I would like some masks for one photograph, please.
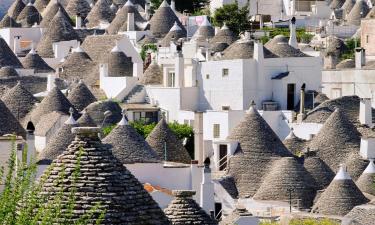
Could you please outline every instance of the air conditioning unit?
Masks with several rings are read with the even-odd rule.
[[[262,109],[265,111],[276,111],[278,108],[278,103],[274,101],[264,101],[262,104]]]

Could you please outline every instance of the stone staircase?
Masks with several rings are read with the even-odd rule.
[[[126,103],[148,103],[150,102],[144,86],[142,85],[137,84],[129,93],[124,99],[123,102]]]

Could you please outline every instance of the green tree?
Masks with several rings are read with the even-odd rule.
[[[177,11],[181,12],[186,11],[190,13],[195,14],[207,6],[209,2],[209,0],[175,0],[176,8]],[[151,6],[152,4],[151,10],[154,11],[159,8],[160,4],[164,1],[162,0],[151,0]],[[170,3],[172,1],[168,0],[169,5]]]
[[[213,25],[221,27],[225,23],[234,33],[238,35],[240,33],[247,30],[250,30],[251,28],[248,15],[249,15],[249,3],[248,3],[243,7],[239,7],[237,1],[235,3],[231,4],[227,4],[223,6],[220,8],[216,9],[213,15]]]

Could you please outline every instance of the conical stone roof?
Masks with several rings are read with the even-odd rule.
[[[88,15],[91,9],[90,5],[89,5],[88,1],[84,0],[69,0],[66,10],[70,17],[74,17],[77,15],[84,18]]]
[[[73,106],[61,91],[56,87],[54,87],[48,94],[32,111],[30,116],[30,120],[35,124],[37,124],[42,116],[51,112],[55,111],[64,113],[68,115],[70,112],[70,108],[73,108]]]
[[[210,41],[210,43],[214,45],[216,43],[225,43],[228,45],[230,45],[237,40],[237,38],[233,32],[225,25],[216,33],[216,34]]]
[[[176,42],[181,38],[185,38],[186,36],[186,31],[185,31],[180,27],[179,26],[177,22],[175,22],[173,26],[168,33],[162,40],[160,44],[161,44],[162,47],[166,47],[170,46],[170,42]]]
[[[324,55],[327,56],[331,55],[333,56],[340,57],[343,52],[347,50],[347,46],[346,46],[344,41],[336,37],[331,35],[326,38],[326,42],[327,47],[325,51],[324,50]]]
[[[186,32],[185,28],[183,26],[176,15],[171,8],[166,0],[164,0],[154,14],[150,21],[150,29],[153,35],[157,38],[161,38],[168,34],[168,33],[173,26],[176,21],[178,25],[185,32]]]
[[[17,18],[17,22],[21,24],[23,28],[24,27],[29,27],[33,26],[36,22],[38,24],[42,21],[42,17],[38,11],[34,6],[33,4],[29,3],[23,8],[23,9]]]
[[[320,159],[319,157],[313,156],[308,156],[304,161],[304,166],[306,170],[310,173],[314,180],[317,186],[318,190],[321,190],[326,188],[330,183],[334,177],[335,175],[333,171],[327,166],[325,162]]]
[[[349,221],[351,222],[346,224],[350,225],[373,225],[375,220],[375,205],[374,203],[370,203],[368,204],[360,205],[355,207],[345,216],[343,221]]]
[[[315,182],[313,178],[306,170],[300,162],[296,159],[292,157],[284,157],[274,162],[272,167],[270,171],[264,179],[262,184],[254,196],[255,200],[273,200],[285,201],[289,200],[289,190],[292,189],[291,194],[293,199],[300,199],[300,207],[304,208],[308,208],[312,206],[313,202],[316,192],[316,186]]]
[[[0,78],[6,78],[15,77],[19,77],[19,75],[17,71],[11,66],[4,66],[0,68]]]
[[[337,171],[341,162],[342,164],[347,159],[351,152],[358,152],[360,145],[360,134],[355,127],[339,109],[336,109],[334,113],[329,117],[322,127],[319,132],[313,139],[310,143],[309,146],[312,151],[316,151],[317,155],[333,170],[331,171]],[[351,173],[355,171],[349,171]]]
[[[63,69],[59,71],[59,77],[66,80],[71,81],[79,79],[83,80],[86,84],[90,85],[94,83],[99,79],[92,71],[97,69],[97,65],[83,49],[79,46],[71,52],[59,66],[59,67]]]
[[[22,60],[21,62],[24,68],[27,69],[35,69],[33,70],[37,73],[43,73],[54,72],[54,69],[53,69],[36,53],[34,49],[32,49]]]
[[[83,114],[82,115],[77,121],[80,127],[96,127],[96,123],[95,122],[87,112],[87,110],[83,110]]]
[[[128,120],[123,112],[123,118],[113,130],[103,140],[103,142],[112,146],[112,151],[115,157],[120,160],[123,164],[138,163],[153,163],[161,161],[157,154],[149,145],[144,139],[132,126],[128,124]]]
[[[35,8],[39,11],[37,12],[43,13],[44,9],[46,8],[50,1],[51,0],[35,0],[34,4]]]
[[[163,75],[162,71],[160,67],[154,59],[153,59],[151,63],[144,73],[140,80],[140,83],[144,85],[161,85],[163,81]]]
[[[168,126],[164,118],[163,117],[148,136],[146,140],[151,147],[151,148],[155,150],[161,160],[184,163],[188,164],[191,162],[191,158],[189,154],[183,145],[181,139],[180,141]]]
[[[283,143],[288,150],[294,154],[297,154],[301,152],[305,148],[306,144],[307,144],[305,140],[298,137],[294,134],[293,130],[291,130],[289,135],[287,136],[283,142]]]
[[[22,64],[21,63],[17,57],[9,47],[8,45],[2,37],[0,37],[0,68],[6,66],[10,66],[16,68],[22,68]]]
[[[42,14],[43,19],[40,24],[40,26],[44,28],[48,28],[50,24],[54,17],[58,12],[60,10],[63,15],[64,15],[71,25],[73,25],[72,21],[71,21],[70,17],[61,3],[57,0],[51,0]]]
[[[68,119],[62,126],[51,138],[48,142],[45,148],[38,156],[38,164],[41,165],[50,165],[54,159],[55,159],[66,150],[66,149],[71,143],[74,139],[75,136],[72,133],[72,128],[78,126],[78,124],[73,117],[72,112],[70,116]]]
[[[368,5],[366,4],[368,3],[363,0],[357,0],[355,4],[350,12],[347,16],[346,19],[350,25],[353,25],[360,26],[361,20],[361,19],[366,17],[370,10]]]
[[[0,113],[1,111],[0,118],[0,136],[2,136],[8,134],[15,134],[18,136],[26,137],[26,132],[19,122],[17,120],[12,113],[6,106],[4,102],[0,100]]]
[[[122,118],[122,110],[118,103],[110,100],[106,100],[104,101],[100,101],[94,102],[87,106],[85,109],[90,117],[92,118],[97,126],[101,126],[105,127],[109,125],[114,125],[118,123]],[[105,114],[108,110],[110,113],[109,115],[105,116]]]
[[[219,224],[215,220],[210,217],[195,201],[192,197],[195,193],[195,191],[181,190],[176,190],[171,193],[176,197],[172,201],[164,211],[166,215],[171,222],[172,225],[184,225],[191,224],[210,225],[214,225]]]
[[[73,223],[81,216],[87,214],[86,209],[93,208],[100,202],[100,209],[104,209],[104,217],[100,224],[119,224],[140,225],[144,224],[165,225],[170,224],[167,218],[156,202],[152,198],[143,187],[141,183],[124,167],[120,161],[114,157],[109,147],[103,145],[98,137],[99,128],[76,127],[72,129],[72,133],[76,135],[74,140],[64,152],[54,160],[50,172],[46,172],[42,175],[46,180],[42,187],[41,196],[48,195],[52,198],[56,196],[61,196],[63,202],[68,200],[71,193],[71,188],[76,187],[76,199],[73,214],[70,222]],[[80,176],[76,177],[72,174],[76,171],[78,159],[80,162]],[[56,182],[62,175],[67,182]],[[71,211],[62,209],[62,213],[68,213]],[[90,220],[89,223],[95,223]],[[62,193],[58,190],[63,190]]]
[[[280,34],[281,35],[277,35],[270,40],[264,45],[266,48],[270,48],[275,45],[279,43],[288,43],[289,40],[285,36]]]
[[[8,15],[7,16],[6,14],[0,22],[0,28],[18,27],[22,26],[20,25],[22,24],[17,23],[15,19],[14,19]]]
[[[89,28],[97,27],[100,23],[101,21],[110,23],[113,19],[114,19],[115,15],[110,8],[111,2],[108,0],[98,0],[86,18],[87,22],[86,26]]]
[[[38,101],[29,91],[25,89],[23,85],[19,82],[14,87],[10,89],[3,95],[1,99],[12,113],[14,117],[20,120],[26,116],[32,109],[34,106]]]
[[[142,16],[140,14],[138,10],[131,1],[132,0],[128,0],[124,6],[119,10],[107,30],[109,34],[117,34],[123,26],[127,24],[128,17],[128,13],[133,13],[134,15],[134,22],[137,23],[141,23],[146,22]]]
[[[145,35],[136,43],[142,46],[148,44],[155,44],[157,42],[156,38],[152,37],[154,36],[147,35]]]
[[[345,170],[343,167],[341,167],[333,180],[317,201],[312,210],[313,213],[317,213],[325,215],[334,215],[343,216],[350,212],[355,206],[367,203],[369,201],[362,193]]]
[[[206,16],[204,19],[204,20],[201,25],[200,25],[193,38],[200,42],[205,42],[205,41],[210,39],[214,37],[215,35],[215,30],[211,24],[208,20]]]
[[[374,185],[375,181],[375,166],[373,160],[371,160],[367,167],[363,172],[356,182],[356,183],[358,187],[362,192],[367,193],[373,195],[375,195],[375,189]]]
[[[68,95],[68,99],[70,102],[75,108],[77,110],[80,112],[86,108],[86,107],[92,103],[98,101],[89,89],[84,83],[85,82],[81,81],[76,84],[74,84],[71,90]]]
[[[132,77],[133,75],[133,65],[132,58],[127,56],[123,51],[119,49],[118,45],[116,43],[116,46],[112,49],[108,59],[108,76],[113,77],[125,77],[123,76]]]
[[[57,42],[75,40],[80,40],[77,34],[70,23],[70,22],[62,12],[63,11],[59,10],[50,23],[47,29],[43,34],[42,38],[37,47],[37,51],[40,56],[44,58],[53,58],[54,56],[53,48],[52,43]]]
[[[234,154],[234,156],[229,159],[228,174],[234,177],[240,197],[250,197],[254,195],[262,183],[262,180],[273,160],[277,160],[281,157],[290,157],[294,155],[286,148],[278,137],[253,106],[251,106],[245,117],[232,131],[228,138],[231,140],[240,142],[238,148]]]
[[[279,43],[272,45],[270,45],[267,49],[277,56],[282,58],[293,57],[310,57],[298,49],[297,49],[293,47],[287,43],[279,42]]]
[[[15,0],[8,10],[8,15],[12,18],[16,19],[21,12],[24,8],[26,6],[24,2],[21,0]]]

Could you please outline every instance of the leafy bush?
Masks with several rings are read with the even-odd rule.
[[[347,39],[345,42],[347,49],[345,52],[343,52],[340,58],[341,60],[348,59],[354,59],[355,57],[355,48],[361,46],[360,39],[358,38],[350,38],[352,39]]]
[[[27,163],[27,149],[23,151],[22,159],[18,160],[16,156],[16,148],[13,140],[11,154],[7,163],[7,168],[1,167],[0,172],[1,183],[4,187],[0,195],[0,218],[1,224],[8,225],[26,225],[49,224],[71,224],[72,213],[76,202],[75,194],[77,189],[71,188],[68,199],[64,198],[62,188],[58,189],[56,196],[50,196],[45,194],[41,194],[42,188],[49,173],[51,168],[47,169],[46,174],[36,181],[37,166],[35,162]],[[98,225],[104,217],[104,212],[99,211],[100,203],[90,209],[88,213],[77,219],[74,224],[85,224],[92,223],[93,219]],[[78,159],[76,168],[72,175],[73,177],[73,187],[75,178],[79,176],[80,172],[80,163]],[[60,182],[67,177],[63,174],[55,182]]]
[[[146,44],[144,46],[143,44],[140,54],[142,59],[144,62],[146,58],[146,54],[148,53],[148,51],[156,52],[157,50],[157,46],[154,44]]]
[[[289,38],[290,34],[290,29],[288,28],[270,28],[266,27],[262,29],[269,32],[269,37],[272,38],[273,38],[278,35],[282,35],[288,38]],[[313,35],[309,33],[307,33],[305,29],[301,28],[297,28],[299,29],[296,29],[297,40],[298,42],[309,43],[313,37]]]

